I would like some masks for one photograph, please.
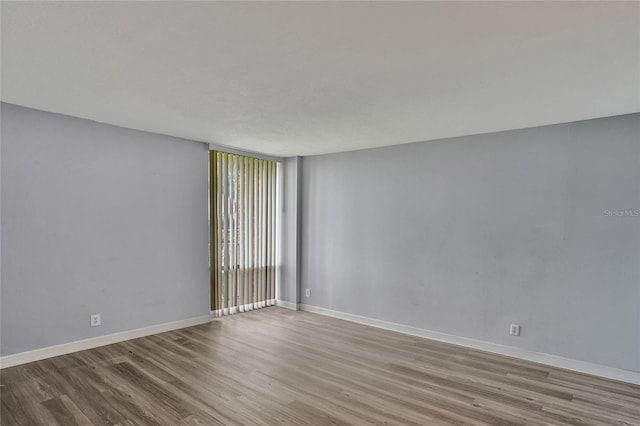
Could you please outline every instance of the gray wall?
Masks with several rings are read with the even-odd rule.
[[[296,304],[300,303],[299,286],[301,269],[300,264],[301,211],[301,187],[300,183],[301,177],[301,167],[302,159],[298,157],[291,157],[285,159],[282,165],[284,183],[282,212],[282,269],[283,273],[281,283],[279,287],[277,299]]]
[[[567,124],[305,158],[303,170],[302,265],[302,303],[439,332],[492,342],[640,372],[640,215],[640,114],[636,114]],[[521,337],[508,336],[509,323],[522,325]],[[606,211],[633,210],[628,216],[617,217]],[[311,289],[311,297],[304,297],[304,288]]]
[[[1,355],[5,355],[91,337],[209,314],[207,209],[208,147],[203,144],[100,124],[90,121],[2,104],[1,213],[2,226]],[[100,312],[103,326],[89,328],[89,315]]]

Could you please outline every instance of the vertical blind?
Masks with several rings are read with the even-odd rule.
[[[276,162],[216,151],[210,151],[210,182],[211,246],[210,250],[211,268],[211,305],[216,314],[223,315],[255,309],[275,304],[276,266],[276,210],[277,166]]]

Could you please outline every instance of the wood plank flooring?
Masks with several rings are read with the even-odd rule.
[[[274,307],[218,319],[211,323],[129,341],[6,369],[0,371],[2,409],[0,419],[2,425],[267,425],[279,424],[302,425],[384,424],[423,425],[640,425],[640,387],[379,329],[304,312],[297,312]]]

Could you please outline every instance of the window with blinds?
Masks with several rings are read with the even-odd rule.
[[[277,171],[277,162],[210,150],[210,200],[211,246],[210,250],[211,264],[211,305],[216,314],[223,315],[269,306],[275,304],[276,266],[276,249],[277,223],[276,219]]]

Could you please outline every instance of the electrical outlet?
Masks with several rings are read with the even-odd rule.
[[[310,289],[306,289],[306,293],[305,291],[306,297],[310,297]]]
[[[100,326],[101,324],[101,315],[99,314],[92,314],[90,317],[90,325],[91,327]]]
[[[511,324],[510,327],[510,335],[515,336],[520,336],[520,325],[516,324]]]

